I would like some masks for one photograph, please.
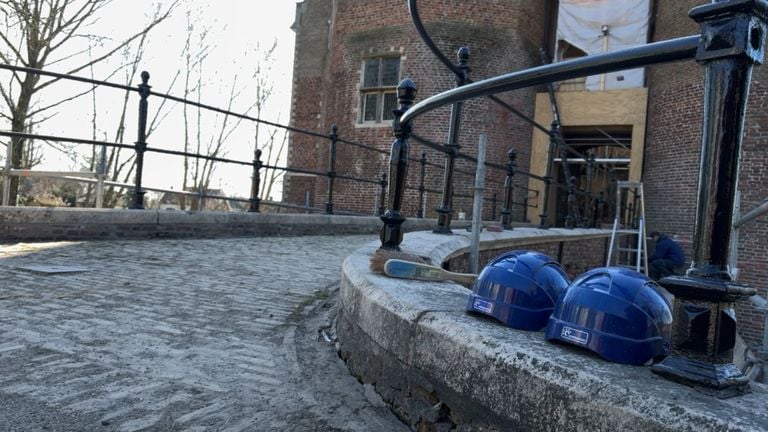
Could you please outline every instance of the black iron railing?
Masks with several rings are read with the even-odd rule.
[[[765,53],[765,41],[768,30],[768,0],[713,0],[711,4],[694,8],[689,15],[701,26],[701,34],[646,45],[605,54],[588,56],[511,73],[472,83],[460,82],[458,87],[415,103],[416,84],[408,78],[398,87],[399,108],[396,112],[395,139],[390,160],[391,171],[388,209],[382,218],[381,249],[398,249],[402,238],[401,226],[405,220],[400,214],[403,197],[402,189],[407,173],[408,148],[412,133],[413,121],[420,115],[451,104],[455,115],[460,104],[470,99],[575,78],[683,60],[696,60],[705,68],[703,121],[692,262],[685,276],[668,276],[659,282],[675,296],[671,337],[671,355],[652,367],[652,371],[674,380],[713,388],[725,397],[744,392],[749,379],[735,364],[736,321],[733,311],[735,302],[757,294],[755,289],[738,283],[729,261],[736,246],[732,240],[740,157],[745,115],[753,65],[762,63]],[[419,20],[415,0],[408,0],[412,15],[422,37],[433,52],[459,77],[466,79],[463,69],[450,64],[430,40]],[[556,143],[560,146],[562,160],[569,150],[562,140],[557,122],[552,122],[550,156]],[[568,180],[569,208],[575,205],[575,182],[571,176]],[[456,141],[452,135],[446,154],[457,154]],[[445,227],[439,223],[436,232],[443,232]],[[446,173],[450,169],[451,161],[446,162]],[[549,172],[543,180],[549,185]]]
[[[0,69],[52,77],[99,87],[106,87],[139,94],[139,111],[136,143],[131,144],[25,132],[0,131],[0,136],[9,137],[13,141],[35,140],[133,150],[135,154],[135,173],[133,185],[101,179],[102,183],[130,194],[129,209],[141,209],[145,207],[145,192],[150,190],[199,198],[198,209],[202,209],[202,200],[206,199],[248,203],[248,212],[260,212],[263,205],[296,210],[332,214],[362,214],[357,211],[340,210],[334,202],[339,180],[371,185],[370,191],[378,195],[376,212],[380,215],[384,213],[385,207],[387,179],[385,169],[381,175],[369,178],[349,174],[344,171],[350,167],[337,166],[337,154],[342,146],[358,148],[367,152],[389,155],[389,151],[343,138],[337,126],[333,125],[328,134],[279,124],[199,102],[151,90],[149,73],[142,71],[140,84],[135,87],[121,84],[14,65],[0,64]],[[269,164],[262,160],[262,151],[255,148],[253,160],[248,161],[156,147],[147,143],[147,124],[153,97],[167,100],[263,125],[283,129],[289,132],[323,140],[328,143],[328,162],[326,171]],[[163,154],[212,162],[250,167],[252,172],[249,198],[230,197],[208,193],[204,188],[199,187],[197,191],[177,191],[145,185],[145,159],[150,154]],[[304,174],[327,178],[326,198],[323,207],[265,200],[260,199],[260,183],[265,170],[274,170],[286,173]],[[440,196],[441,191],[427,187],[437,170],[444,170],[443,166],[429,161],[425,152],[421,159],[410,161],[421,165],[417,187],[407,186],[409,190],[417,190],[420,196],[416,217],[425,217],[427,211],[424,207],[426,195]],[[427,150],[444,153],[444,146],[426,141]],[[99,183],[95,180],[69,176],[65,180],[87,183]],[[521,202],[510,202],[510,206],[526,207],[535,201],[526,199]],[[489,162],[485,165],[493,169],[506,170],[505,165]],[[470,170],[455,169],[457,175],[474,176],[474,172]],[[477,162],[473,157],[456,152],[455,156],[471,162]],[[505,183],[490,178],[499,191]],[[454,194],[459,198],[472,198],[471,194]],[[493,204],[490,218],[496,219],[495,203]],[[5,175],[14,175],[11,171]],[[502,189],[502,195],[508,194]]]
[[[141,73],[142,82],[136,87],[31,68],[4,64],[0,64],[0,69],[52,77],[91,85],[95,87],[102,86],[140,94],[137,140],[134,145],[128,144],[59,136],[8,131],[0,131],[0,136],[8,137],[12,140],[41,140],[53,142],[99,146],[135,150],[135,183],[130,186],[113,182],[106,182],[112,186],[131,190],[131,201],[128,208],[143,209],[145,190],[162,190],[166,192],[220,200],[249,202],[249,212],[259,212],[262,204],[306,211],[334,213],[333,198],[333,184],[336,179],[340,179],[366,183],[379,186],[382,180],[378,178],[365,178],[337,172],[334,167],[334,156],[330,158],[328,171],[324,172],[292,167],[284,167],[268,164],[261,160],[261,151],[256,149],[253,161],[246,161],[149,146],[147,142],[147,123],[150,96],[157,97],[197,107],[202,109],[309,136],[328,140],[331,155],[335,154],[337,145],[341,144],[353,146],[373,152],[388,154],[383,150],[356,142],[340,138],[335,126],[329,135],[279,124],[182,98],[152,91],[149,82],[150,75],[146,72]],[[252,182],[250,198],[238,198],[207,194],[203,192],[171,191],[160,188],[146,188],[143,183],[144,171],[144,160],[147,153],[154,153],[193,158],[214,162],[252,167]],[[324,209],[271,201],[263,202],[259,197],[261,174],[263,170],[268,170],[324,176],[329,179],[328,198]],[[88,179],[66,178],[70,180],[89,182]],[[336,211],[335,213],[357,214],[349,211]]]
[[[607,214],[597,209],[605,207],[605,198],[600,198],[600,192],[593,193],[592,176],[587,174],[587,184],[582,187],[575,184],[565,159],[572,156],[585,160],[590,170],[610,170],[610,165],[597,163],[588,155],[580,152],[565,141],[560,131],[560,124],[553,96],[553,122],[549,129],[494,95],[500,91],[494,90],[475,94],[471,97],[485,96],[499,106],[550,137],[550,145],[545,176],[539,176],[517,169],[512,171],[521,177],[544,183],[543,207],[540,214],[540,227],[546,228],[550,225],[548,211],[550,189],[553,185],[567,194],[570,205],[567,206],[565,226],[571,228],[576,227],[597,226]],[[414,141],[446,154],[441,206],[437,210],[439,214],[435,232],[451,234],[452,198],[460,196],[453,193],[453,175],[460,172],[455,167],[455,159],[460,158],[476,162],[474,158],[461,152],[458,144],[463,102],[470,98],[455,98],[442,104],[452,106],[448,142],[444,144],[433,143],[415,134],[410,134]],[[471,88],[487,86],[493,79],[474,84],[469,75],[469,60],[470,54],[468,48],[459,48],[457,55],[459,64],[453,64],[444,53],[439,50],[427,31],[419,15],[417,0],[408,0],[409,11],[416,30],[427,47],[444,66],[454,74],[458,88],[444,94],[449,94],[467,86]],[[551,171],[553,159],[556,152],[562,155],[563,181],[553,184]],[[548,80],[542,80],[538,85],[567,79],[569,71],[563,67],[562,78],[554,75]],[[506,170],[505,166],[490,162],[485,165],[493,169]],[[530,189],[510,184],[505,190],[505,195],[514,188]],[[607,195],[609,204],[612,197],[608,186],[603,192],[603,196]],[[415,116],[420,114],[419,107],[428,102],[424,101],[416,105]],[[531,87],[537,83],[529,83],[516,88]],[[501,225],[511,228],[503,219]],[[528,200],[526,191],[525,208]],[[695,51],[695,40],[692,46]],[[410,119],[406,115],[405,122]]]

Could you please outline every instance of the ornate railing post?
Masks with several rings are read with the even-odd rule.
[[[619,201],[614,201],[616,196],[617,186],[617,175],[615,167],[611,167],[608,171],[608,183],[607,187],[608,191],[607,205],[609,214],[616,214],[616,206],[621,205]]]
[[[508,230],[512,230],[513,228],[511,224],[511,208],[513,203],[514,187],[514,183],[513,183],[516,164],[516,159],[517,153],[515,149],[510,149],[508,152],[508,162],[506,165],[507,174],[505,179],[504,188],[504,196],[503,207],[501,211],[501,224],[503,229]]]
[[[417,214],[417,218],[424,218],[424,195],[426,190],[425,185],[426,165],[427,161],[425,152],[423,152],[421,156],[420,163],[419,191],[419,205]]]
[[[601,223],[604,216],[605,208],[605,204],[604,193],[605,192],[601,191],[596,199],[594,204],[595,206],[595,212],[593,215],[592,227],[597,227]]]
[[[576,178],[572,176],[567,179],[567,189],[568,193],[567,198],[567,213],[565,219],[565,228],[571,229],[575,228],[576,224],[576,211],[575,213],[576,199],[575,193],[576,187]]]
[[[452,107],[449,129],[449,136],[448,143],[444,146],[446,155],[445,162],[444,182],[443,186],[441,206],[436,210],[438,214],[437,221],[437,226],[432,232],[444,234],[452,234],[451,227],[452,210],[453,188],[453,177],[455,166],[455,160],[460,148],[459,142],[461,119],[463,103],[457,101]],[[457,87],[461,87],[468,82],[470,69],[468,64],[470,53],[468,48],[463,47],[458,50],[459,68],[463,74],[456,76]]]
[[[560,126],[559,121],[556,119],[552,121],[549,136],[549,143],[546,162],[545,176],[543,178],[545,185],[544,189],[542,211],[540,215],[540,221],[539,228],[545,229],[549,229],[548,217],[549,198],[552,180],[552,168],[555,150],[557,149],[557,139],[559,136],[559,130]]]
[[[253,167],[252,177],[251,194],[249,200],[250,204],[247,212],[260,213],[260,203],[261,199],[259,198],[261,177],[260,176],[260,171],[263,164],[261,160],[262,150],[260,149],[254,149],[254,159],[252,163]]]
[[[527,214],[529,202],[529,193],[530,191],[526,189],[526,191],[524,195],[523,196],[523,210],[522,215],[523,217],[522,222],[526,223],[530,222],[529,221],[527,217]]]
[[[587,163],[586,170],[587,182],[585,202],[585,210],[584,219],[586,222],[586,224],[590,224],[592,219],[593,205],[593,198],[592,189],[594,177],[595,167],[595,157],[594,152],[590,151],[587,157]]]
[[[701,25],[702,35],[696,59],[705,66],[704,111],[700,166],[693,240],[692,265],[685,276],[670,276],[659,282],[675,296],[671,355],[653,367],[654,371],[669,378],[702,385],[719,390],[721,395],[739,394],[745,390],[748,379],[733,363],[736,337],[736,320],[734,314],[734,302],[756,294],[756,289],[737,284],[729,264],[734,207],[739,173],[739,163],[745,114],[753,64],[761,64],[764,54],[768,2],[764,0],[741,0],[726,2],[717,2],[692,9],[689,15]]]
[[[338,128],[336,124],[333,124],[331,129],[329,149],[328,178],[328,192],[326,204],[326,214],[333,214],[333,195],[334,181],[336,174],[335,170],[336,154],[336,148],[338,140]]]
[[[406,77],[397,87],[399,107],[394,111],[395,117],[393,124],[395,139],[390,150],[389,173],[388,204],[387,210],[381,218],[384,223],[380,232],[381,248],[398,250],[403,238],[402,224],[406,220],[400,213],[406,185],[409,147],[408,142],[412,125],[408,123],[401,123],[400,118],[414,103],[417,90],[414,82]]]
[[[385,212],[386,208],[386,200],[387,178],[387,174],[383,172],[379,181],[380,188],[379,197],[378,216],[383,216]]]
[[[138,119],[138,137],[135,143],[136,161],[136,168],[134,194],[130,209],[144,209],[144,196],[145,192],[142,188],[143,162],[147,146],[146,139],[146,134],[148,110],[148,104],[147,100],[150,94],[151,86],[147,85],[150,77],[149,72],[143,71],[141,74],[142,83],[138,85],[138,90],[140,97]]]

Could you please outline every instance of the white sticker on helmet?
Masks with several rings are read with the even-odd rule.
[[[475,299],[473,303],[473,309],[477,310],[477,311],[489,314],[492,312],[493,308],[493,303],[480,299]]]
[[[589,339],[589,333],[585,331],[580,330],[565,326],[564,326],[561,331],[560,337],[568,341],[583,345],[586,345]]]

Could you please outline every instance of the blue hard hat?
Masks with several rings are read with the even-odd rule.
[[[540,330],[545,326],[557,299],[568,286],[569,282],[568,276],[553,258],[538,252],[522,250],[500,254],[485,266],[474,285],[466,307],[467,311],[485,314],[493,317],[512,328],[535,331]]]
[[[633,365],[642,365],[652,359],[669,354],[672,317],[671,308],[660,287],[645,275],[625,268],[611,267],[602,267],[590,271],[578,277],[558,301],[554,311],[547,324],[545,338],[549,340],[555,339],[590,349],[609,361]]]

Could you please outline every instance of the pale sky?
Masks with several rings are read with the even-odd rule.
[[[296,2],[291,0],[182,0],[171,18],[153,30],[147,43],[140,69],[150,71],[153,90],[183,97],[182,74],[174,89],[167,89],[175,73],[185,68],[181,55],[186,35],[187,10],[199,18],[198,27],[210,27],[205,42],[213,48],[204,63],[205,72],[202,103],[227,108],[231,83],[236,75],[243,93],[232,107],[232,111],[243,112],[252,102],[255,91],[250,78],[261,51],[268,49],[276,39],[277,45],[268,77],[273,84],[273,93],[262,118],[287,125],[289,119],[291,80],[294,46],[294,34],[290,27],[294,20]],[[98,22],[87,30],[93,34],[108,34],[115,42],[135,32],[145,23],[156,2],[145,0],[115,0],[104,11]],[[92,99],[88,96],[62,106],[54,119],[40,125],[36,133],[91,139]],[[181,189],[182,158],[146,153],[144,186]],[[116,127],[122,92],[102,87],[96,93],[100,139],[112,141]],[[183,150],[183,126],[180,103],[166,106],[173,109],[149,141],[150,147]],[[251,169],[220,165],[215,172],[211,187],[222,187],[228,195],[248,196],[250,188]],[[242,123],[229,140],[225,157],[251,161],[253,152],[253,126]],[[44,163],[35,169],[76,169],[69,158],[48,150]],[[51,99],[85,90],[87,86],[65,82],[41,93],[39,97]],[[129,115],[125,143],[133,143],[136,138],[136,115],[138,100],[134,93],[128,106]],[[95,70],[95,78],[102,79],[121,59],[116,55],[109,64]],[[203,129],[216,121],[215,114],[202,114]],[[149,97],[150,118],[159,106],[160,99]],[[63,73],[67,65],[58,63],[45,69]],[[203,132],[203,142],[216,135],[215,131]],[[122,76],[114,76],[108,81],[121,82]],[[8,130],[11,125],[3,124],[0,128]],[[77,75],[89,76],[84,70]],[[115,45],[107,41],[105,47]],[[133,84],[139,84],[138,76]]]

